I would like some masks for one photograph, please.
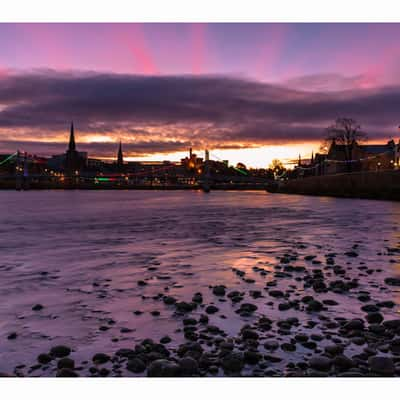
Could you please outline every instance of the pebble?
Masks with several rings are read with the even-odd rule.
[[[395,371],[395,369],[393,361],[391,358],[379,356],[373,356],[368,359],[368,364],[371,371],[380,375],[389,376],[390,376],[394,375]]]
[[[139,358],[137,357],[135,358],[129,359],[126,366],[127,370],[128,370],[134,373],[140,373],[145,371],[146,367],[145,363]]]
[[[59,346],[55,346],[50,349],[50,356],[58,358],[67,357],[71,353],[71,349],[69,347],[62,345],[57,345]]]
[[[317,371],[321,371],[326,372],[330,370],[332,364],[332,360],[324,356],[314,356],[312,357],[311,357],[308,363],[311,368]]]
[[[206,307],[205,312],[208,314],[213,314],[219,311],[219,308],[213,305],[210,305]]]

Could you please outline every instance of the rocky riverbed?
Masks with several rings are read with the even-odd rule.
[[[101,192],[49,193],[28,192],[22,198],[21,193],[1,194],[7,207],[0,215],[2,241],[0,247],[0,320],[0,372],[5,376],[133,376],[343,376],[400,376],[400,322],[398,299],[400,291],[400,246],[397,222],[400,216],[400,203],[263,194],[258,192],[182,193]]]

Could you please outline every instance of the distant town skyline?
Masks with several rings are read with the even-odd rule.
[[[266,167],[275,157],[285,161],[296,159],[300,153],[305,158],[317,151],[324,135],[324,129],[340,115],[355,118],[368,134],[370,142],[384,142],[391,137],[397,139],[399,121],[398,108],[400,101],[400,50],[398,43],[400,24],[244,24],[57,24],[22,24],[2,23],[0,27],[0,153],[12,152],[18,149],[44,155],[56,154],[66,149],[70,121],[74,119],[78,149],[90,152],[93,157],[114,158],[120,139],[123,143],[125,160],[148,159],[180,160],[190,146],[198,153],[209,147],[219,158],[256,167]]]

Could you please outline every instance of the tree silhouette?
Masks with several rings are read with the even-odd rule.
[[[330,145],[334,143],[343,146],[344,152],[345,161],[347,161],[348,170],[351,171],[351,164],[350,162],[353,158],[353,150],[356,145],[362,142],[367,140],[367,134],[361,130],[361,127],[354,119],[341,117],[336,119],[335,123],[326,129],[327,135],[323,144],[321,147],[326,148]]]

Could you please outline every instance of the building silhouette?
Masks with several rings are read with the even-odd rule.
[[[68,148],[65,154],[65,163],[64,167],[65,171],[68,176],[74,176],[79,174],[86,164],[86,157],[87,159],[86,153],[82,152],[78,152],[76,148],[75,138],[74,125],[71,121],[70,134]]]
[[[122,147],[122,143],[120,140],[119,145],[117,159],[117,169],[122,172],[124,168],[123,154]]]

